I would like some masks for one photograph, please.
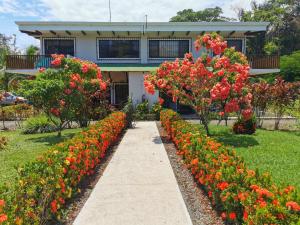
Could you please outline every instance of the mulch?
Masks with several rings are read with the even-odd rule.
[[[160,135],[168,156],[176,178],[181,192],[189,213],[192,221],[194,225],[222,225],[224,224],[222,220],[217,213],[213,208],[207,195],[196,182],[191,173],[186,166],[180,156],[176,155],[176,148],[172,141],[167,138],[167,134],[158,121],[156,124],[159,131]]]

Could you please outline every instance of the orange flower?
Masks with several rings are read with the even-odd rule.
[[[5,222],[8,218],[6,214],[0,214],[0,223],[1,223]]]
[[[286,203],[286,207],[290,210],[296,211],[296,212],[300,211],[300,207],[298,203],[293,201],[290,201]]]
[[[217,186],[221,191],[222,189],[222,191],[226,189],[229,185],[227,182],[222,182],[218,184]]]

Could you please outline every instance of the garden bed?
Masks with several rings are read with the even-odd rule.
[[[196,225],[204,224],[207,225],[220,225],[224,224],[223,222],[211,205],[209,199],[199,185],[196,185],[193,177],[181,158],[176,153],[176,148],[172,141],[168,139],[167,134],[159,122],[157,122],[157,127],[159,131],[161,138],[165,148],[176,178],[181,192],[186,205],[193,224]]]

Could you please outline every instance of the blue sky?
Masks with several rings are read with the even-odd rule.
[[[16,34],[17,38],[17,45],[19,49],[23,50],[30,44],[38,45],[38,41],[33,38],[19,32],[17,27],[14,21],[40,21],[38,20],[48,21],[108,21],[109,16],[108,7],[108,0],[0,0],[0,32],[9,35]],[[203,1],[187,0],[111,0],[112,17],[112,21],[144,21],[146,13],[148,16],[148,21],[168,21],[169,18],[175,15],[177,11],[187,8],[191,8],[195,10],[203,9],[207,7],[211,7],[220,6],[223,10],[225,16],[232,17],[236,17],[236,12],[238,8],[250,9],[250,0],[207,0]],[[255,0],[261,2],[264,0]]]

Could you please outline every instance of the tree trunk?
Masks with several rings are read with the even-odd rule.
[[[210,136],[209,127],[208,126],[208,122],[204,117],[203,115],[200,115],[200,118],[201,122],[203,125],[205,129],[207,136]]]

